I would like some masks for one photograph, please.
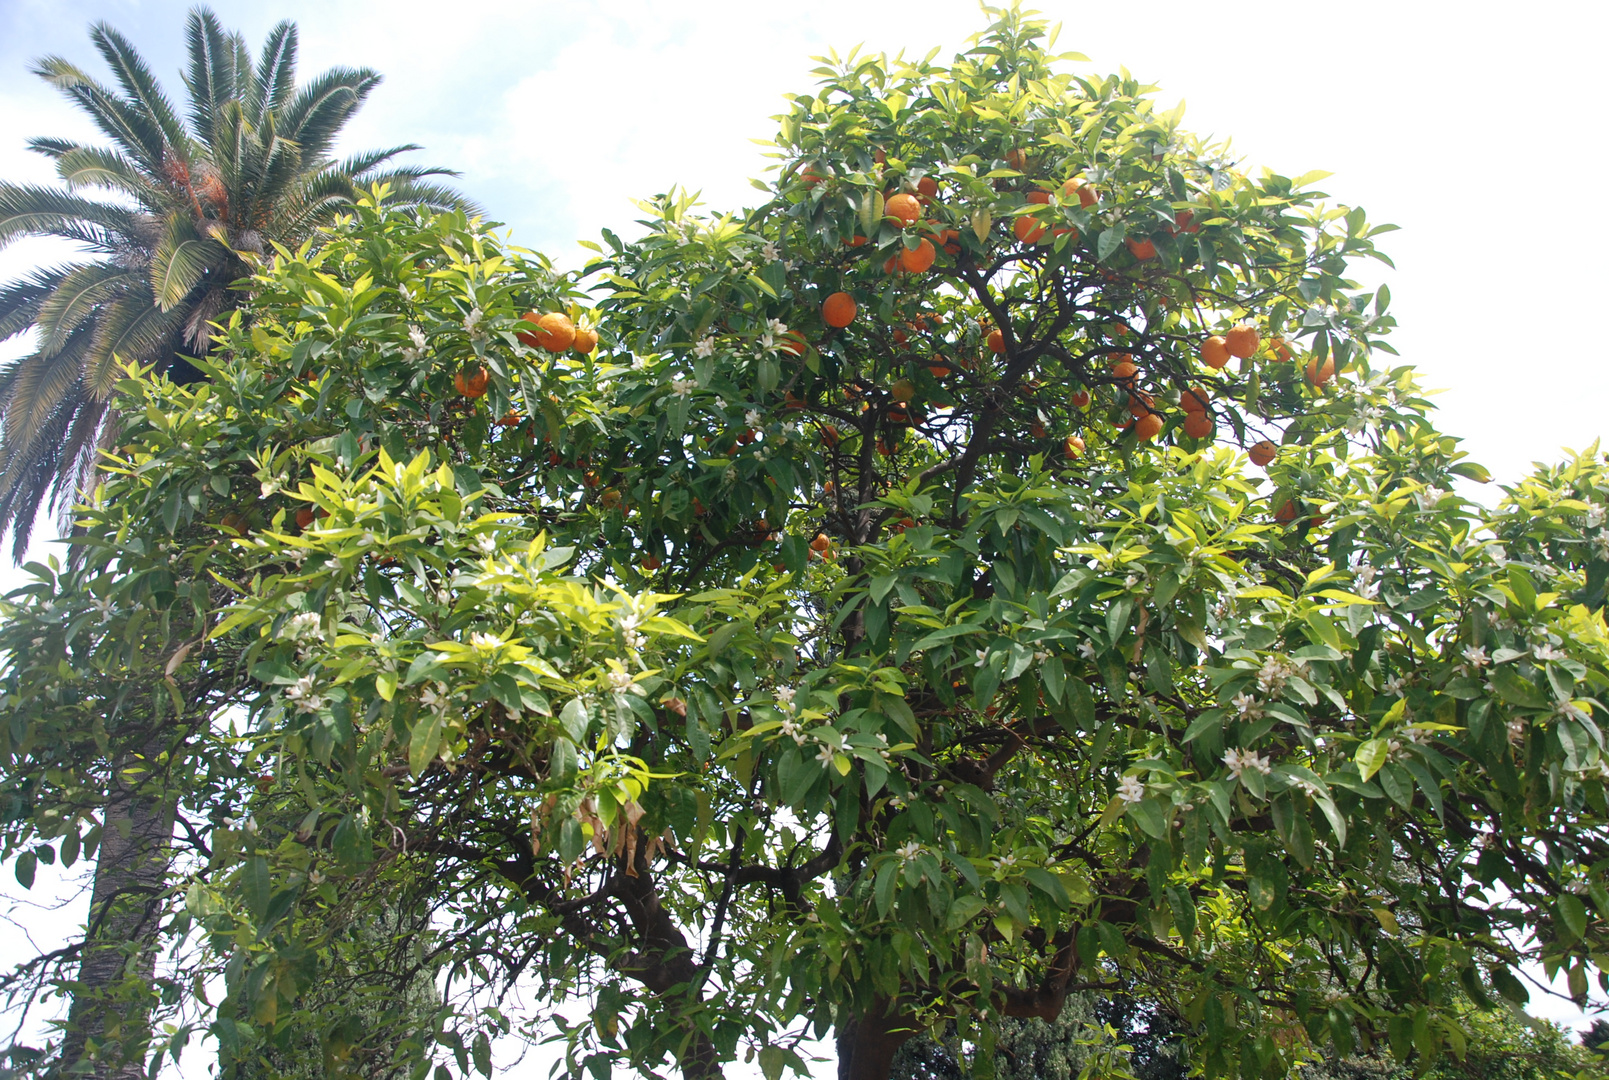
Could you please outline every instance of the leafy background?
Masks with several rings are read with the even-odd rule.
[[[1609,162],[1593,123],[1609,102],[1609,82],[1593,50],[1609,28],[1609,8],[1564,2],[1527,4],[1524,13],[1484,2],[1461,5],[1455,19],[1438,6],[1360,2],[1336,6],[1242,3],[1209,13],[1198,4],[1152,2],[1098,6],[1049,0],[1037,6],[1065,23],[1060,45],[1087,53],[1101,72],[1120,64],[1165,84],[1160,101],[1189,100],[1188,126],[1203,133],[1232,134],[1249,162],[1335,171],[1325,187],[1404,229],[1386,244],[1400,270],[1389,279],[1401,327],[1392,340],[1430,385],[1448,387],[1440,422],[1501,480],[1518,477],[1530,461],[1593,442],[1605,429],[1597,408],[1609,386],[1609,347],[1592,319],[1609,278],[1598,252],[1595,178]],[[578,266],[584,253],[574,244],[605,225],[631,235],[631,200],[683,183],[718,208],[752,202],[747,180],[765,168],[764,149],[748,140],[768,133],[782,93],[811,86],[809,55],[862,42],[875,49],[952,49],[981,23],[970,0],[882,6],[839,0],[782,6],[616,0],[601,5],[483,2],[457,6],[446,20],[439,5],[389,3],[384,20],[357,0],[283,0],[270,6],[227,0],[214,6],[225,23],[255,42],[281,17],[301,24],[304,70],[342,64],[375,66],[388,79],[350,129],[350,146],[423,142],[430,158],[463,169],[462,189],[512,228],[516,241]],[[177,85],[183,0],[0,0],[0,176],[48,181],[47,163],[21,149],[27,135],[92,136],[84,122],[27,72],[28,60],[49,52],[89,61],[86,24],[102,18],[128,33],[166,80]],[[50,882],[67,905],[57,910],[8,904],[15,920],[42,944],[61,937],[82,915],[72,879]],[[42,244],[0,251],[0,280],[55,256]],[[1551,1011],[1539,1001],[1537,1010],[1579,1024],[1568,1004]]]

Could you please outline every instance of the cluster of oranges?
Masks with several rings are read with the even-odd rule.
[[[533,329],[520,331],[515,335],[521,343],[534,348],[538,346],[551,353],[560,353],[571,349],[583,355],[589,354],[597,347],[598,339],[597,331],[587,328],[578,328],[568,316],[560,312],[537,313],[533,311],[522,316],[522,320],[533,325]]]
[[[551,353],[560,353],[571,349],[582,355],[588,355],[596,349],[599,339],[596,331],[586,327],[577,327],[567,314],[556,312],[540,313],[533,311],[521,316],[524,322],[532,324],[532,329],[518,331],[515,336],[521,343],[533,348],[539,347]],[[490,375],[484,366],[475,365],[462,368],[455,374],[454,385],[458,393],[467,399],[476,399],[485,395],[490,385]],[[511,426],[519,421],[517,415],[511,413],[496,421],[501,426]]]

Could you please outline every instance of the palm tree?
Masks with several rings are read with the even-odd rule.
[[[0,538],[9,532],[19,559],[43,505],[62,513],[93,478],[99,450],[117,437],[111,393],[128,361],[181,379],[200,377],[185,360],[208,350],[212,324],[241,301],[237,284],[274,241],[294,248],[354,201],[359,185],[387,184],[393,200],[436,209],[473,209],[455,192],[432,181],[450,170],[396,164],[411,144],[338,159],[332,153],[336,136],[380,81],[372,70],[340,68],[296,85],[297,31],[289,22],[274,27],[255,66],[240,35],[225,32],[212,12],[200,7],[189,15],[185,114],[180,116],[133,45],[109,25],[93,25],[90,39],[113,72],[118,89],[108,88],[65,59],[46,57],[34,69],[89,115],[110,145],[40,137],[29,145],[54,161],[61,184],[50,187],[0,183],[0,246],[24,236],[58,237],[78,244],[87,257],[0,287],[0,341],[33,331],[33,351],[0,371]],[[129,732],[109,769],[115,779],[106,795],[106,838],[98,852],[89,923],[60,1057],[97,1077],[140,1075],[153,994],[124,992],[149,982],[158,937],[154,919],[172,856],[174,804],[147,765],[182,750],[170,727]]]
[[[9,531],[19,560],[42,504],[64,515],[95,469],[99,449],[115,436],[117,421],[109,408],[111,391],[130,360],[181,379],[197,377],[183,357],[207,351],[212,324],[241,298],[232,287],[271,240],[294,247],[353,201],[358,185],[390,184],[392,200],[431,207],[473,210],[460,195],[429,178],[456,174],[441,168],[398,165],[393,159],[419,147],[407,144],[339,160],[331,156],[335,137],[381,80],[371,69],[331,69],[299,88],[296,80],[297,30],[287,21],[272,29],[255,67],[241,35],[224,31],[212,11],[197,7],[188,18],[187,114],[181,118],[134,47],[112,27],[96,23],[89,35],[121,88],[121,95],[62,58],[46,57],[33,69],[87,113],[112,145],[92,146],[55,138],[34,138],[29,148],[54,160],[61,186],[0,184],[0,247],[24,235],[56,237],[75,242],[90,259],[42,270],[0,289],[0,341],[35,330],[35,351],[0,371],[0,539]]]

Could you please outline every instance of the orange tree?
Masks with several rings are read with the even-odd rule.
[[[776,143],[783,167],[758,210],[710,219],[675,195],[648,203],[644,238],[599,249],[592,312],[536,264],[472,227],[361,208],[314,249],[284,253],[253,280],[254,301],[227,333],[203,425],[232,424],[233,462],[264,494],[231,522],[235,602],[208,632],[240,649],[255,721],[229,748],[268,777],[217,832],[182,896],[229,988],[211,1023],[228,1056],[316,1026],[335,1065],[379,1052],[374,1037],[303,993],[359,914],[401,904],[427,911],[447,974],[441,1014],[394,1047],[424,1075],[434,1045],[490,1075],[496,1039],[556,1025],[573,1071],[676,1064],[698,1078],[751,1055],[769,1077],[804,1068],[810,1035],[835,1037],[841,1077],[877,1080],[912,1033],[954,1024],[987,1074],[996,1016],[1055,1016],[1071,992],[1139,994],[1176,1014],[1210,1075],[1276,1076],[1323,1050],[1386,1047],[1401,1058],[1462,1054],[1465,1004],[1526,998],[1520,964],[1535,960],[1583,999],[1604,949],[1604,603],[1609,475],[1595,453],[1527,480],[1493,513],[1453,492],[1455,478],[1486,478],[1427,419],[1410,370],[1385,364],[1388,298],[1347,280],[1349,261],[1377,256],[1365,218],[1278,174],[1252,179],[1151,108],[1142,85],[1058,74],[1036,23],[1008,11],[947,67],[868,56],[829,61],[819,93],[794,98]],[[127,392],[179,403],[190,391],[130,382]],[[137,451],[127,472],[136,487],[164,474]],[[515,989],[549,1003],[532,1015],[513,1007]]]

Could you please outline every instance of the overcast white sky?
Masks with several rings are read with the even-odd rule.
[[[1609,274],[1602,248],[1605,104],[1609,93],[1609,4],[1539,0],[1521,4],[1400,0],[1199,2],[1049,0],[1036,6],[1064,24],[1059,46],[1084,52],[1103,73],[1121,66],[1162,87],[1162,104],[1187,99],[1190,129],[1232,138],[1249,162],[1293,175],[1318,167],[1335,173],[1322,188],[1403,230],[1384,239],[1399,269],[1369,276],[1390,283],[1401,328],[1393,342],[1443,395],[1441,423],[1503,482],[1605,434],[1608,338],[1600,326]],[[681,183],[719,209],[753,202],[748,179],[766,166],[753,138],[770,138],[783,92],[810,89],[811,55],[859,44],[918,55],[939,44],[949,52],[985,23],[975,4],[962,0],[885,3],[831,0],[794,4],[692,0],[365,2],[358,0],[221,0],[214,9],[256,47],[279,18],[300,23],[304,76],[336,64],[378,68],[387,79],[349,131],[344,150],[418,141],[428,148],[419,158],[462,169],[461,187],[512,228],[515,240],[576,266],[600,227],[630,230],[631,201]],[[28,135],[94,135],[89,126],[27,71],[29,60],[54,52],[99,70],[85,29],[103,19],[130,36],[177,95],[186,5],[182,0],[0,0],[0,177],[46,181],[50,171],[22,148]],[[0,280],[8,280],[51,253],[21,244],[0,254]]]

